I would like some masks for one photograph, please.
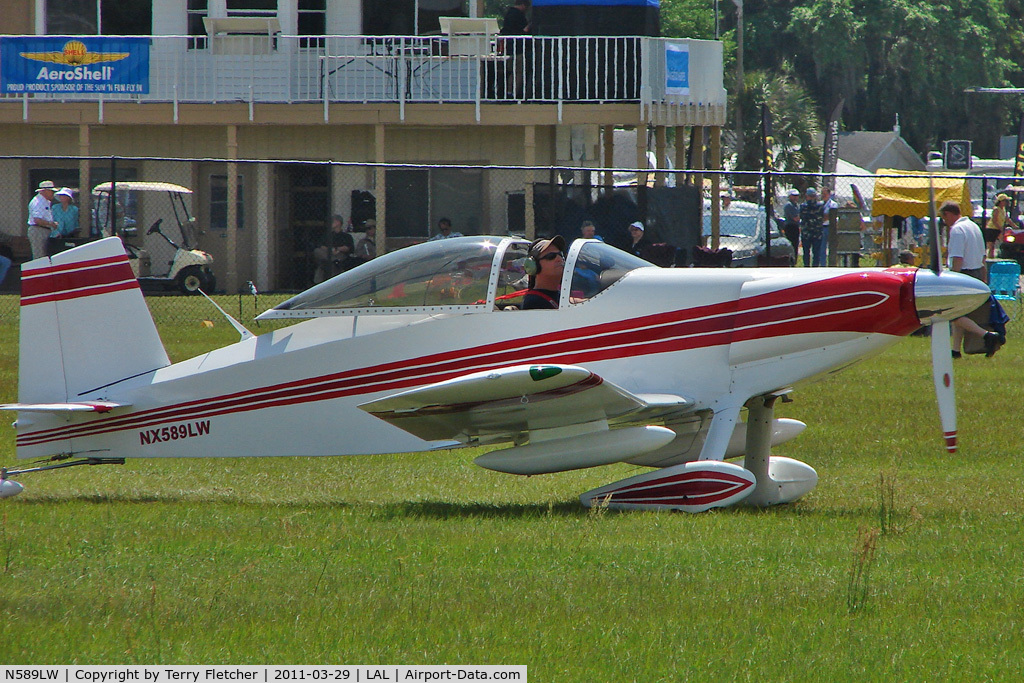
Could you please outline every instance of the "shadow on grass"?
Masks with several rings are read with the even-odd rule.
[[[591,515],[614,516],[652,513],[645,511],[615,510],[594,510],[586,508],[575,499],[538,503],[513,503],[459,502],[434,500],[379,502],[332,500],[258,501],[241,497],[230,491],[212,495],[183,491],[178,493],[125,492],[104,494],[98,493],[45,493],[11,502],[18,505],[39,506],[69,504],[104,505],[202,505],[267,509],[360,511],[375,519],[525,519],[550,517],[579,518]],[[734,515],[742,517],[860,517],[878,513],[865,509],[846,510],[824,509],[796,504],[757,508],[740,506],[714,509],[701,515]]]

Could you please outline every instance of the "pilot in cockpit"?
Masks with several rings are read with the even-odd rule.
[[[565,264],[565,240],[559,235],[549,239],[539,239],[531,243],[525,265],[529,278],[529,288],[523,299],[522,305],[523,309],[557,309],[559,305],[559,292]]]

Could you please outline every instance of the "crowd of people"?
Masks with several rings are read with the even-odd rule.
[[[826,186],[822,188],[820,199],[816,187],[808,187],[804,194],[804,201],[800,203],[801,193],[795,189],[789,190],[787,203],[783,206],[783,233],[793,246],[795,253],[801,253],[804,267],[825,267],[829,238],[829,230],[833,215],[832,211],[839,208],[837,202],[832,198],[830,188]]]

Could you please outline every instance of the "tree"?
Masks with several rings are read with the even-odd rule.
[[[754,71],[746,73],[743,108],[749,112],[760,112],[762,104],[767,104],[772,114],[775,145],[775,170],[790,172],[818,172],[821,165],[821,148],[815,145],[815,138],[821,131],[814,100],[790,70],[787,64],[783,64],[783,72]],[[760,117],[752,114],[744,122],[745,140],[742,156],[733,160],[734,167],[739,170],[757,170],[761,168]],[[727,155],[735,156],[735,133],[730,129],[724,136]]]

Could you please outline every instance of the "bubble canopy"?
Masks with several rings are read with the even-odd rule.
[[[469,313],[494,311],[528,286],[524,263],[529,243],[521,238],[486,236],[470,236],[430,241],[388,253],[312,287],[260,315],[257,319],[305,318],[330,316],[430,312]],[[598,289],[605,289],[629,270],[651,264],[597,241],[578,240],[569,251],[567,267],[577,260],[593,268],[595,264],[612,265],[617,277],[604,277]],[[593,296],[595,288],[589,286],[586,296]],[[571,287],[576,288],[578,282],[574,277]]]

